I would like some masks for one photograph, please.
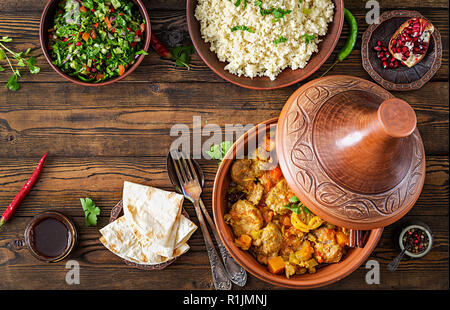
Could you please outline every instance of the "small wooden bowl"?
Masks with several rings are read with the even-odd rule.
[[[53,19],[60,0],[49,0],[46,5],[42,13],[40,21],[40,27],[39,31],[40,43],[44,56],[51,67],[62,77],[76,84],[86,86],[102,86],[110,84],[120,80],[126,77],[136,69],[145,57],[143,54],[138,57],[133,65],[127,69],[123,75],[97,83],[91,83],[82,81],[65,73],[58,67],[52,63],[52,59],[48,50],[48,30],[53,24]],[[143,50],[147,51],[150,45],[151,29],[149,16],[145,7],[141,0],[130,0],[135,3],[140,12],[141,16],[145,21],[146,27],[144,33],[144,43]]]
[[[380,23],[370,25],[363,35],[361,48],[362,58],[362,64],[364,68],[375,81],[388,90],[403,91],[413,90],[421,88],[425,83],[429,81],[440,68],[442,60],[442,46],[441,37],[439,31],[435,28],[430,41],[427,53],[421,62],[410,68],[405,66],[393,69],[387,68],[383,68],[380,59],[377,58],[377,52],[373,50],[379,40],[387,47],[392,36],[399,27],[407,20],[413,17],[424,17],[417,11],[396,10],[383,13],[380,17]]]
[[[318,47],[319,52],[312,55],[307,64],[304,68],[295,70],[288,68],[284,70],[278,75],[274,81],[271,81],[269,77],[260,77],[250,78],[243,76],[237,76],[224,69],[227,63],[219,61],[215,52],[210,50],[210,44],[204,41],[200,29],[200,24],[195,16],[195,10],[197,6],[197,0],[187,0],[187,19],[190,36],[197,52],[205,63],[217,74],[224,79],[242,87],[258,90],[268,90],[282,88],[292,85],[305,79],[314,73],[326,61],[333,51],[339,39],[342,30],[344,19],[344,4],[343,0],[333,0],[335,7],[335,12],[333,20],[329,25],[327,34],[320,43]]]
[[[123,259],[122,260],[125,264],[141,270],[161,270],[165,268],[174,262],[175,262],[176,258],[173,258],[163,263],[151,265],[140,264]],[[117,205],[112,208],[109,222],[111,223],[124,214],[123,211],[123,204],[121,200]],[[182,210],[183,215],[189,218],[189,216],[183,207]]]

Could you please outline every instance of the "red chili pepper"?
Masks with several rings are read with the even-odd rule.
[[[33,173],[26,183],[13,200],[5,211],[0,219],[0,227],[8,221],[12,216],[15,212],[17,208],[30,191],[36,182],[41,172],[44,163],[47,156],[48,152],[43,155]]]
[[[153,32],[151,34],[151,40],[150,42],[153,49],[162,57],[168,59],[173,59],[173,58],[171,54],[167,48],[162,44]]]

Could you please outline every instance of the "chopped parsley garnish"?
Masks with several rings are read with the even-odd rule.
[[[287,14],[291,13],[291,10],[284,10],[280,8],[273,10],[272,14],[274,17],[273,22],[275,22],[279,20],[285,16]]]
[[[274,20],[273,21],[275,22],[282,18],[287,14],[291,13],[291,10],[285,10],[281,8],[276,8],[264,9],[262,6],[262,0],[256,0],[254,4],[257,8],[258,6],[260,10],[260,14],[263,16],[272,14],[274,16]]]
[[[313,35],[311,35],[305,34],[300,37],[308,44],[314,40],[315,36]]]
[[[282,36],[280,36],[280,37],[272,42],[276,45],[278,45],[279,43],[283,43],[287,41],[288,39]]]
[[[288,209],[297,214],[300,214],[302,210],[304,210],[302,211],[308,215],[309,215],[311,214],[310,210],[305,206],[303,204],[294,194],[289,200],[290,203],[289,204],[284,206],[284,208]]]
[[[219,165],[220,165],[226,154],[231,147],[232,146],[232,142],[228,141],[224,141],[219,144],[215,144],[211,146],[210,151],[206,151],[207,154],[213,159],[219,160]]]
[[[254,33],[254,30],[246,26],[236,26],[232,28],[231,27],[231,32],[237,31],[238,30],[247,31],[253,33]]]

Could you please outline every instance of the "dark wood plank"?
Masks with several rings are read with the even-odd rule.
[[[224,128],[224,124],[255,124],[273,117],[277,117],[287,99],[299,85],[269,92],[248,90],[228,83],[167,83],[123,83],[102,88],[88,88],[69,83],[32,83],[24,85],[18,92],[12,92],[0,87],[0,139],[5,147],[0,148],[0,157],[37,157],[47,151],[57,156],[81,157],[94,156],[164,156],[175,137],[170,137],[170,130],[174,124],[185,124],[192,128],[193,116],[201,116],[204,123],[217,124]],[[415,108],[418,118],[418,126],[424,142],[427,154],[432,155],[448,154],[448,82],[430,82],[418,91],[396,93],[397,96],[407,101]]]
[[[204,242],[199,230],[194,233],[189,242],[191,248],[189,252],[181,257],[173,264],[164,270],[148,272],[134,269],[123,264],[121,260],[103,247],[99,241],[98,228],[84,227],[84,218],[74,217],[81,238],[77,248],[70,257],[80,263],[80,285],[67,285],[65,281],[66,270],[65,265],[67,260],[53,264],[41,262],[32,257],[23,244],[23,232],[30,217],[20,217],[2,230],[2,237],[0,241],[0,289],[35,289],[39,288],[54,289],[109,289],[113,288],[132,289],[213,289],[208,257],[204,247]],[[443,276],[448,269],[448,216],[444,218],[436,216],[423,216],[419,218],[430,226],[434,234],[434,246],[428,255],[421,259],[405,259],[394,274],[386,271],[386,265],[399,253],[392,240],[397,226],[393,225],[386,228],[378,245],[369,259],[378,261],[380,265],[381,281],[380,285],[367,285],[365,281],[366,268],[364,264],[356,271],[348,277],[322,289],[390,289],[394,288],[411,289],[448,289],[448,277]],[[250,276],[245,289],[280,289]],[[100,228],[107,223],[105,218],[99,224]],[[111,281],[112,273],[117,281]],[[415,219],[413,215],[407,219]],[[195,277],[191,276],[195,271]]]
[[[167,175],[165,164],[165,157],[119,157],[97,158],[69,158],[50,155],[38,183],[16,212],[16,217],[29,217],[51,208],[56,208],[74,217],[83,215],[79,199],[81,197],[91,197],[102,210],[101,216],[107,218],[112,207],[121,199],[123,184],[125,180],[157,187],[169,190],[173,190]],[[416,205],[411,211],[411,215],[425,215],[448,216],[449,190],[448,180],[449,176],[448,163],[448,156],[427,156],[427,172],[423,191]],[[12,200],[34,169],[37,159],[4,158],[0,167],[0,200],[5,205]],[[199,161],[205,175],[205,184],[203,196],[207,206],[211,212],[211,199],[214,180],[217,169],[217,161],[204,159]],[[186,201],[187,211],[194,218],[195,212]],[[11,225],[15,225],[13,218]]]

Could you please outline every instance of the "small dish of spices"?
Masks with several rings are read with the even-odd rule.
[[[415,223],[407,226],[403,228],[399,236],[399,245],[402,251],[406,247],[410,247],[404,253],[410,257],[415,258],[422,257],[428,253],[432,247],[432,236],[431,231],[427,225],[422,223]]]
[[[77,242],[77,231],[73,222],[67,217],[61,213],[56,211],[46,211],[35,216],[27,226],[25,232],[25,241],[28,248],[35,258],[48,262],[57,262],[68,256],[75,246]]]

